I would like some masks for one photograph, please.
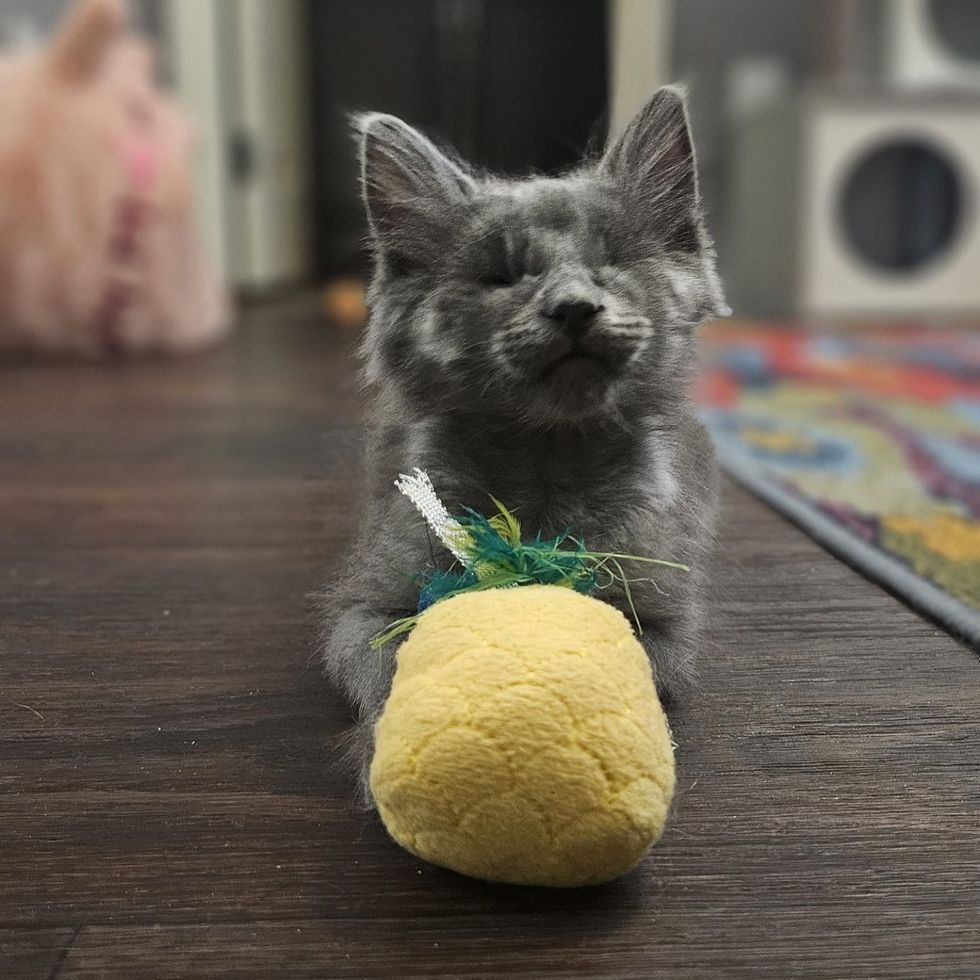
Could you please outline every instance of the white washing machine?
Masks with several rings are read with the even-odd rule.
[[[884,5],[886,46],[886,69],[891,83],[904,87],[969,88],[980,92],[980,4],[975,0],[887,0]]]
[[[759,312],[782,314],[910,317],[980,312],[980,97],[929,93],[887,93],[859,96],[814,92],[761,113],[741,128],[737,140],[732,201],[735,301]]]

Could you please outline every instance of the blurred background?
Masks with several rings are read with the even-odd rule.
[[[5,419],[34,418],[58,438],[0,456],[0,485],[26,458],[73,458],[61,433],[84,423],[107,459],[150,458],[164,468],[213,434],[267,477],[291,446],[304,461],[321,445],[335,474],[350,472],[345,439],[359,412],[352,342],[365,319],[364,285],[369,266],[348,113],[368,109],[395,113],[480,166],[511,175],[560,172],[621,129],[660,84],[688,83],[703,192],[733,319],[701,331],[701,372],[693,395],[727,471],[855,566],[980,645],[980,25],[979,0],[120,0],[0,0],[0,350],[104,360],[105,372],[4,370]],[[212,357],[126,366],[121,355],[203,351],[233,330],[234,344]],[[154,443],[126,425],[144,418],[173,427],[171,440]],[[224,506],[210,483],[200,513]],[[199,414],[184,414],[187,398],[198,398]],[[37,406],[52,391],[50,416]]]
[[[200,139],[193,166],[204,243],[222,275],[244,296],[264,295],[302,284],[325,285],[364,271],[363,228],[345,112],[366,108],[394,112],[450,144],[479,165],[512,174],[560,170],[626,120],[656,85],[679,78],[689,83],[703,186],[731,304],[740,316],[956,316],[980,309],[980,2],[965,0],[358,0],[133,0],[140,26],[157,44],[161,76],[193,116]],[[1,0],[0,36],[10,48],[47,34],[68,5],[64,0]]]

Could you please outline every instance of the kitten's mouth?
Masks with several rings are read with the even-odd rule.
[[[539,381],[545,382],[560,374],[583,371],[588,371],[595,368],[604,373],[610,373],[610,366],[606,359],[589,351],[576,347],[549,364],[540,375]],[[571,366],[571,372],[564,371],[567,366]]]

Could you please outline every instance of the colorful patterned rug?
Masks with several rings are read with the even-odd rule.
[[[698,394],[723,466],[736,478],[799,525],[822,544],[973,644],[980,644],[980,332],[906,327],[835,333],[806,332],[796,328],[751,328],[720,324],[705,331],[704,367]]]

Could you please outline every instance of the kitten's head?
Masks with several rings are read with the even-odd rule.
[[[725,311],[711,244],[704,226],[684,97],[676,88],[661,89],[598,161],[590,161],[564,177],[509,180],[482,177],[445,155],[419,133],[391,115],[360,116],[363,188],[377,266],[369,298],[372,312],[365,344],[369,379],[396,386],[412,401],[431,408],[474,408],[546,425],[599,423],[664,409],[683,399],[695,325]]]

